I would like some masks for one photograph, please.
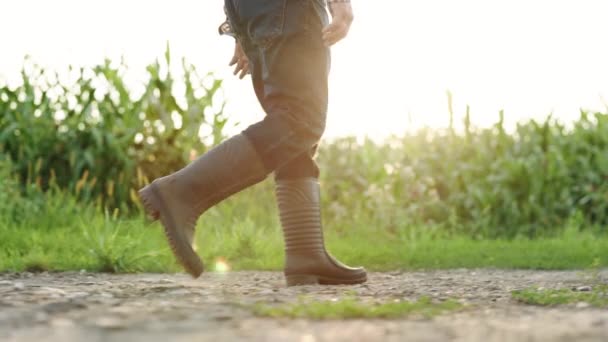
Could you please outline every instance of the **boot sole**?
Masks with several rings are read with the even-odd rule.
[[[358,278],[349,279],[333,278],[314,275],[300,274],[302,275],[293,275],[285,276],[287,285],[288,287],[292,286],[305,285],[350,285],[359,284],[363,283],[367,281],[367,276],[366,274]]]
[[[164,229],[165,236],[174,255],[178,261],[193,278],[197,278],[204,272],[204,266],[202,261],[198,255],[194,251],[191,246],[179,231],[172,216],[167,207],[155,184],[150,184],[138,192],[144,206],[147,215],[153,220],[160,220]]]

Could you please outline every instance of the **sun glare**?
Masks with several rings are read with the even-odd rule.
[[[226,273],[230,271],[230,269],[231,269],[229,264],[224,258],[220,257],[221,258],[217,258],[215,262],[214,271],[220,273]]]
[[[467,104],[470,108],[473,125],[486,126],[496,122],[499,110],[504,109],[506,126],[530,117],[544,117],[550,113],[566,121],[578,116],[579,108],[605,110],[608,96],[608,64],[604,60],[608,52],[608,45],[602,43],[605,39],[604,15],[608,9],[608,3],[601,0],[570,1],[530,0],[495,1],[479,0],[438,0],[416,1],[381,0],[353,0],[355,19],[349,37],[333,48],[329,111],[326,136],[365,135],[381,137],[423,127],[446,127],[449,122],[446,92],[452,92],[456,123],[460,124]],[[150,0],[143,15],[140,3],[108,0],[101,6],[92,6],[76,0],[58,0],[51,2],[22,0],[7,3],[4,9],[13,14],[0,21],[0,32],[10,32],[27,20],[30,25],[18,35],[8,35],[3,42],[3,55],[0,61],[0,79],[17,79],[24,55],[30,54],[35,62],[60,70],[68,64],[95,65],[107,57],[117,61],[124,56],[134,79],[145,76],[145,66],[163,53],[166,42],[170,42],[176,69],[182,56],[197,67],[200,73],[212,72],[224,81],[225,96],[228,103],[225,111],[233,123],[240,122],[236,132],[264,116],[248,81],[236,80],[227,66],[233,47],[232,39],[217,36],[217,27],[224,17],[221,1],[180,0],[170,4],[157,0]],[[108,26],[104,20],[113,17],[113,24]],[[164,25],[148,25],[161,21]]]

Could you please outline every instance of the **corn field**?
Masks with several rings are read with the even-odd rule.
[[[487,128],[475,128],[465,114],[465,132],[425,129],[378,143],[368,140],[361,142],[354,138],[343,138],[325,142],[321,147],[318,158],[322,171],[324,214],[334,220],[369,222],[378,230],[398,230],[407,225],[428,227],[450,233],[464,233],[477,237],[536,237],[559,233],[568,222],[579,222],[581,228],[603,231],[608,223],[608,114],[582,112],[576,121],[567,125],[549,116],[543,122],[531,121],[519,123],[514,132],[507,132],[503,124],[504,113],[500,113],[496,124]],[[90,204],[130,214],[138,210],[134,191],[155,178],[180,168],[188,162],[192,153],[200,154],[208,148],[198,132],[206,131],[211,145],[222,140],[227,120],[219,106],[213,103],[215,94],[221,90],[221,82],[210,75],[200,76],[192,65],[182,60],[183,77],[178,80],[169,71],[171,57],[168,49],[163,59],[148,66],[148,79],[139,95],[125,85],[126,66],[108,61],[96,67],[71,70],[73,80],[69,83],[26,59],[20,86],[12,88],[0,82],[0,199],[26,206],[43,205],[45,193],[68,193],[86,206]],[[29,210],[14,205],[10,213],[16,218]],[[249,192],[251,205],[257,202],[255,192]]]
[[[182,61],[183,73],[181,83],[177,85],[169,67],[172,61],[168,47],[164,59],[147,66],[148,77],[140,94],[130,91],[124,81],[127,68],[124,62],[116,64],[108,60],[92,68],[71,68],[67,76],[49,72],[26,59],[22,74],[22,85],[15,88],[0,85],[0,151],[11,160],[13,170],[23,184],[35,184],[44,190],[54,185],[68,190],[84,201],[97,201],[104,206],[129,211],[135,198],[135,190],[151,180],[183,166],[188,162],[191,154],[204,152],[207,147],[202,141],[199,134],[205,127],[209,133],[205,141],[219,142],[223,137],[222,132],[227,119],[223,116],[223,106],[213,105],[214,96],[221,87],[221,82],[210,75],[200,76],[192,65]],[[182,92],[176,95],[176,88],[181,88]]]
[[[464,134],[456,134],[452,129],[442,132],[425,129],[414,134],[389,139],[381,145],[368,141],[358,145],[355,139],[339,140],[321,150],[320,159],[324,166],[324,178],[329,185],[325,203],[335,214],[345,217],[365,213],[377,216],[383,229],[397,229],[405,224],[436,226],[481,237],[541,236],[558,232],[571,220],[579,221],[581,226],[604,230],[608,222],[608,115],[600,113],[591,114],[583,112],[570,128],[549,116],[544,122],[530,121],[518,124],[515,133],[505,133],[501,112],[499,121],[491,128],[473,129],[466,115]]]

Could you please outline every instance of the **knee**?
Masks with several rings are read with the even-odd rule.
[[[303,123],[297,128],[296,134],[299,134],[299,140],[307,141],[306,148],[312,148],[318,144],[324,133],[326,125],[325,124],[325,120],[314,120],[307,122]]]
[[[310,149],[318,143],[325,132],[326,126],[326,112],[313,106],[286,105],[271,115],[279,118],[294,137],[294,140],[302,143],[302,148],[306,150]]]
[[[252,142],[269,170],[275,170],[296,157],[302,154],[310,154],[310,152],[319,142],[325,130],[325,113],[317,111],[313,112],[308,108],[293,106],[282,105],[282,106],[264,107],[268,115],[261,121],[248,127],[244,132]]]

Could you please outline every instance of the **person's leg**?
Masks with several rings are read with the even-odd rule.
[[[267,115],[262,121],[248,127],[243,133],[250,138],[268,170],[276,170],[279,175],[283,173],[281,169],[295,160],[301,160],[299,169],[307,169],[306,174],[312,176],[318,173],[318,169],[311,158],[304,158],[318,142],[325,128],[325,117],[327,109],[327,79],[329,68],[329,51],[323,44],[319,29],[323,27],[323,17],[313,11],[319,10],[319,0],[304,1],[298,0],[228,0],[226,5],[231,24],[251,62],[253,58],[252,78],[257,95]]]
[[[285,277],[288,285],[319,283],[324,284],[351,284],[364,282],[367,278],[365,270],[361,268],[350,268],[337,261],[325,250],[320,209],[319,169],[313,159],[318,141],[325,127],[325,115],[327,108],[327,83],[329,68],[329,50],[322,44],[321,31],[328,20],[318,1],[276,0],[272,4],[281,5],[284,14],[280,34],[272,35],[273,29],[262,30],[260,26],[246,25],[245,33],[252,43],[247,45],[246,52],[255,59],[252,71],[254,89],[267,114],[264,120],[247,128],[243,133],[251,138],[267,168],[275,170],[276,194],[285,241]],[[277,17],[270,21],[263,15],[252,15],[259,7],[254,6],[260,2],[253,0],[245,0],[250,7],[241,7],[239,13],[255,22],[277,23]]]
[[[296,0],[225,0],[232,24],[236,23],[235,30],[247,47],[248,54],[255,57],[261,82],[261,102],[267,113],[264,120],[247,128],[244,132],[223,142],[180,171],[157,180],[138,192],[149,216],[161,220],[169,243],[178,260],[191,275],[198,277],[203,271],[202,262],[192,248],[192,243],[196,221],[205,210],[233,194],[264,179],[270,173],[287,165],[301,155],[310,151],[318,142],[324,130],[327,101],[327,74],[329,66],[329,51],[323,47],[320,34],[311,36],[311,28],[317,18],[308,15],[311,2]],[[290,270],[301,273],[308,270],[300,267],[306,263],[320,264],[318,258],[330,259],[329,254],[307,253],[305,261],[291,264],[288,250],[286,273]],[[316,165],[308,163],[312,171],[304,173],[314,178]],[[287,239],[289,234],[298,233],[292,229],[285,229]],[[315,230],[316,235],[322,234],[319,225]],[[300,240],[307,246],[306,240]]]
[[[319,178],[319,169],[314,159],[319,144],[315,144],[313,147],[294,158],[278,168],[275,172],[275,179],[279,180],[281,179],[311,177]],[[241,43],[249,59],[249,65],[253,88],[258,100],[266,112],[272,113],[272,109],[265,107],[266,101],[264,74],[262,69],[263,65],[264,49],[254,46],[250,40],[242,38],[243,42]],[[327,105],[327,91],[323,92],[322,90],[327,88],[326,81],[327,83],[328,64],[326,63],[327,57],[324,57],[322,61],[312,64],[316,64],[315,68],[319,76],[315,81],[319,83],[310,87],[320,89],[321,100],[325,102],[319,110],[319,112],[325,112]],[[263,131],[257,134],[263,135],[267,135],[267,132]],[[265,141],[261,141],[257,144],[263,145]],[[271,79],[273,75],[269,75]]]
[[[253,132],[269,132],[269,140],[255,140],[256,133],[248,134],[239,134],[225,141],[205,154],[183,169],[168,176],[157,179],[149,185],[140,190],[139,194],[147,214],[154,219],[160,219],[170,246],[177,259],[191,276],[198,277],[203,271],[203,263],[192,247],[196,222],[199,216],[207,209],[233,194],[266,178],[268,174],[298,155],[310,149],[318,140],[323,129],[319,126],[324,120],[312,120],[308,117],[296,115],[298,122],[286,124],[278,115],[271,115],[270,124],[258,125],[259,129],[252,129]],[[240,2],[262,8],[274,24],[279,23],[275,19],[283,16],[282,5],[288,0],[257,0]],[[270,99],[263,104],[268,107],[270,113],[277,113],[286,107],[283,101]],[[226,5],[234,5],[237,0],[227,0]],[[246,39],[245,41],[260,47],[255,41]]]
[[[199,277],[203,270],[203,263],[192,247],[197,218],[207,209],[233,194],[266,178],[273,170],[267,169],[249,138],[242,134],[238,134],[215,147],[184,168],[168,176],[157,179],[149,185],[140,190],[139,194],[147,214],[153,219],[159,219],[164,227],[165,234],[173,253],[188,273],[195,277]]]
[[[275,179],[279,180],[282,179],[309,177],[319,178],[319,169],[314,159],[319,144],[315,144],[310,150],[302,153],[278,168],[275,172]],[[265,100],[263,75],[261,67],[259,50],[252,48],[249,44],[245,43],[245,50],[249,56],[249,65],[253,88],[256,95],[261,105],[264,107]],[[323,82],[323,78],[319,78],[318,82]],[[327,98],[327,94],[323,97]]]

